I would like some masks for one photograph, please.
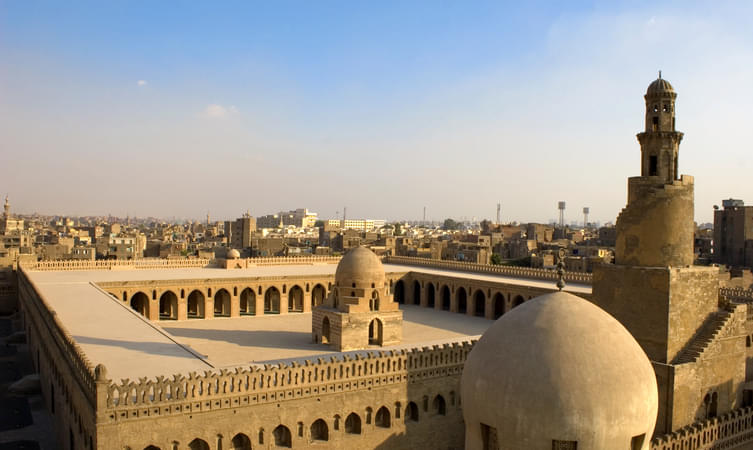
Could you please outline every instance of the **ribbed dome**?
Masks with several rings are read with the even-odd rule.
[[[337,286],[351,286],[355,282],[357,287],[365,288],[370,287],[372,283],[379,287],[383,286],[385,281],[385,274],[383,266],[380,260],[374,252],[362,246],[359,246],[347,252],[340,261],[336,269],[335,280]]]
[[[657,95],[667,93],[674,93],[674,90],[672,86],[666,79],[658,78],[651,83],[648,87],[647,91],[647,95]]]
[[[614,318],[594,304],[568,293],[556,292],[528,301],[500,318],[486,331],[468,356],[462,375],[461,392],[466,429],[466,450],[482,449],[481,424],[495,428],[502,448],[513,449],[552,450],[554,441],[577,441],[577,450],[594,450],[630,448],[632,439],[645,435],[640,449],[648,449],[654,428],[658,405],[656,378],[650,362],[642,349],[629,332]]]

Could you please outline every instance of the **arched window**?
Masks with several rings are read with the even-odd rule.
[[[214,298],[214,315],[217,317],[230,317],[230,308],[231,298],[230,294],[226,289],[222,288],[217,291]]]
[[[446,404],[444,398],[440,395],[438,395],[434,398],[433,403],[433,410],[435,414],[444,415],[446,415]]]
[[[203,293],[198,290],[194,290],[189,294],[187,302],[187,314],[188,318],[203,318],[204,316],[205,297],[204,297]]]
[[[178,299],[176,295],[171,291],[165,291],[160,297],[159,306],[160,310],[160,320],[177,320]]]
[[[345,432],[348,434],[361,434],[361,419],[357,414],[353,412],[346,417],[345,424]]]
[[[189,443],[189,449],[192,450],[210,450],[210,448],[207,442],[201,439],[197,438],[195,439]]]
[[[231,442],[230,450],[251,450],[251,443],[250,439],[246,435],[242,433],[237,433],[233,438]]]
[[[375,425],[378,427],[389,428],[391,424],[391,418],[389,410],[384,406],[378,409],[375,416]]]
[[[252,288],[246,288],[241,292],[239,301],[240,307],[240,315],[252,315],[256,314],[256,296]]]
[[[405,422],[415,421],[419,421],[419,409],[415,402],[409,402],[406,408],[405,415]]]
[[[287,427],[283,425],[279,425],[274,429],[273,434],[275,445],[279,447],[288,447],[288,448],[292,446],[292,437],[290,431]]]
[[[369,325],[369,333],[368,337],[369,345],[383,345],[383,329],[382,322],[378,319],[373,319]]]
[[[323,419],[318,419],[310,426],[311,438],[312,440],[321,441],[328,441],[328,427],[326,423]]]
[[[264,314],[279,314],[280,310],[280,292],[275,286],[268,288],[265,294],[264,305]]]

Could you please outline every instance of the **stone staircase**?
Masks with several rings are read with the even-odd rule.
[[[680,353],[672,362],[674,365],[695,362],[699,359],[724,327],[731,321],[734,315],[731,310],[726,308],[719,311],[707,319],[701,328]]]

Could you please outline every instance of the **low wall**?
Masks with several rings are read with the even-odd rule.
[[[558,276],[555,270],[542,269],[523,267],[492,265],[455,261],[437,260],[425,258],[396,256],[385,256],[382,262],[387,263],[444,269],[478,273],[484,273],[541,280],[557,280]],[[588,284],[592,284],[593,280],[592,274],[579,272],[568,272],[566,271],[564,275],[565,281],[576,283]]]
[[[651,450],[716,450],[748,448],[753,441],[753,408],[749,407],[733,411],[716,418],[694,424],[653,440],[651,444]]]

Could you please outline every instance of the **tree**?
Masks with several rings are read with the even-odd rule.
[[[502,259],[501,255],[497,254],[498,253],[493,253],[490,258],[490,263],[493,265],[501,265],[502,263]]]
[[[315,223],[314,227],[323,227],[325,224],[326,223],[322,220],[317,220]]]
[[[445,219],[443,225],[443,229],[448,230],[456,230],[459,228],[460,224],[454,220],[450,218],[446,218],[448,219]]]

